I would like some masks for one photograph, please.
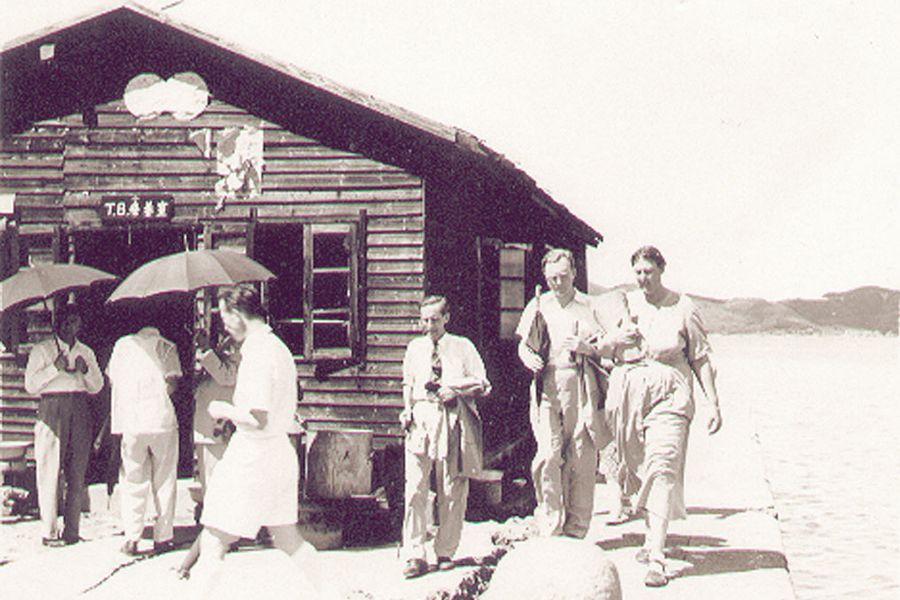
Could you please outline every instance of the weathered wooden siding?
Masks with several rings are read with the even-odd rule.
[[[0,277],[4,278],[14,273],[20,265],[27,265],[29,258],[36,262],[52,262],[61,252],[58,230],[63,220],[63,182],[62,167],[65,142],[65,128],[53,123],[45,123],[13,138],[0,140],[0,194],[16,194],[17,224],[6,223],[2,235],[3,250],[0,254]],[[24,371],[25,361],[34,341],[45,337],[51,331],[49,314],[39,305],[23,312],[20,322],[14,322],[6,316],[3,320],[3,334],[6,341],[18,342],[18,354],[3,352],[0,356],[0,439],[17,441],[33,439],[33,424],[37,415],[37,402],[24,391]]]
[[[130,193],[171,194],[175,201],[173,225],[197,225],[197,230],[213,234],[206,242],[244,249],[251,217],[262,221],[287,221],[313,215],[355,216],[363,209],[367,215],[366,290],[366,362],[317,379],[315,363],[297,362],[297,372],[303,392],[301,414],[313,428],[370,428],[380,444],[398,435],[397,416],[402,406],[400,375],[404,348],[416,330],[417,304],[423,289],[423,248],[424,242],[423,183],[420,178],[352,152],[336,150],[266,122],[242,110],[214,100],[203,114],[186,123],[167,116],[138,120],[126,111],[122,100],[96,107],[96,125],[88,129],[79,114],[41,123],[25,133],[2,142],[2,192],[15,192],[20,231],[50,233],[54,225],[65,224],[69,232],[103,228],[98,211],[104,196]],[[262,128],[265,141],[262,192],[259,198],[227,201],[222,211],[215,211],[216,162],[214,145],[207,159],[188,136],[208,127],[214,144],[217,130],[245,125]],[[34,417],[34,403],[21,388],[21,369],[10,356],[3,356],[3,435],[15,425],[16,436],[29,429]],[[20,350],[27,352],[29,345],[42,331],[31,329]],[[75,246],[75,262],[83,262]],[[38,260],[52,260],[46,252]]]

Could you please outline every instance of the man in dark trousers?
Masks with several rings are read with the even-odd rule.
[[[92,443],[92,428],[88,395],[97,394],[103,387],[104,380],[93,350],[77,339],[82,323],[82,318],[67,305],[56,311],[54,336],[35,345],[31,350],[25,373],[25,388],[28,393],[40,397],[38,419],[35,425],[35,451],[38,499],[42,531],[42,542],[45,546],[58,547],[79,542],[79,525],[86,471]],[[64,526],[61,535],[58,528],[58,488],[61,474],[65,477]]]

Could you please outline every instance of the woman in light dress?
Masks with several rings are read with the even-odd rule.
[[[303,539],[296,525],[298,514],[299,466],[296,452],[289,439],[297,398],[296,370],[293,358],[289,350],[267,325],[259,294],[253,286],[242,284],[226,290],[219,300],[220,314],[227,331],[241,346],[241,360],[238,368],[232,403],[216,400],[209,403],[208,412],[213,419],[231,421],[236,427],[224,454],[212,474],[205,494],[199,559],[196,567],[205,573],[199,586],[201,591],[213,584],[231,544],[242,538],[254,538],[264,525],[272,536],[273,545],[289,556],[300,571],[317,589],[302,590],[305,597],[334,593],[327,584],[315,549]]]
[[[611,373],[606,404],[606,418],[614,438],[618,471],[612,479],[622,487],[620,491],[631,494],[638,487],[634,508],[644,510],[647,527],[646,541],[637,558],[649,565],[645,583],[649,586],[658,587],[666,584],[664,549],[669,520],[686,516],[684,501],[684,462],[689,426],[694,414],[693,384],[695,377],[712,407],[708,430],[713,435],[722,425],[713,367],[710,359],[711,349],[698,310],[689,297],[666,288],[661,281],[666,263],[659,249],[646,245],[632,255],[631,261],[639,288],[624,295],[622,327],[635,329],[639,335],[637,344],[618,347],[616,366]]]

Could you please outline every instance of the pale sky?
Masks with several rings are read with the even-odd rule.
[[[632,280],[628,257],[640,244],[658,245],[669,262],[664,282],[678,290],[714,297],[811,298],[868,284],[900,289],[897,235],[900,213],[900,1],[830,1],[612,0],[605,2],[354,0],[331,2],[298,0],[185,0],[165,12],[200,29],[319,74],[441,122],[467,130],[520,166],[556,199],[603,234],[606,242],[589,255],[591,280],[609,286]],[[2,0],[2,43],[63,19],[74,17],[105,3],[67,0]],[[147,0],[144,4],[156,10],[172,1]]]

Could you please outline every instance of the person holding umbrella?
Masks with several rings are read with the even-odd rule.
[[[146,508],[151,499],[159,514],[154,526],[154,552],[162,552],[171,547],[174,535],[174,523],[178,450],[178,431],[175,410],[170,398],[182,373],[176,345],[162,337],[157,328],[148,325],[134,334],[123,336],[115,344],[107,369],[111,384],[111,431],[113,435],[121,435],[122,482],[121,513],[126,540],[121,550],[126,554],[136,555],[143,530]]]
[[[209,404],[214,401],[231,402],[240,358],[239,344],[230,336],[226,336],[216,347],[204,351],[199,361],[202,370],[194,391],[195,405],[193,427],[193,433],[202,495],[207,489],[212,472],[218,462],[223,457],[234,425],[227,421],[217,420],[210,416],[208,410]]]
[[[250,281],[265,281],[274,277],[273,273],[244,254],[231,250],[198,249],[179,252],[158,258],[139,267],[126,277],[107,299],[108,304],[128,299],[148,299],[164,294],[180,293],[193,294],[199,290],[233,285]],[[229,339],[234,352],[208,351],[200,362],[211,378],[203,380],[195,393],[197,401],[194,427],[200,465],[204,507],[212,469],[225,454],[226,437],[215,432],[233,431],[232,418],[212,413],[211,408],[215,405],[228,405],[235,384],[239,355],[236,350],[243,339],[232,335]],[[177,571],[182,578],[189,579],[191,570],[199,555],[199,537]],[[211,554],[209,548],[214,542],[207,541],[207,554]]]
[[[93,350],[77,339],[83,323],[80,316],[71,306],[63,306],[56,311],[54,323],[55,335],[35,345],[30,352],[25,372],[25,389],[29,394],[40,396],[38,419],[35,425],[35,451],[37,486],[43,545],[51,547],[65,546],[79,541],[79,527],[85,476],[92,442],[92,429],[88,396],[97,394],[103,388],[104,380]],[[58,529],[58,489],[61,473],[65,479],[64,526],[61,536]]]

